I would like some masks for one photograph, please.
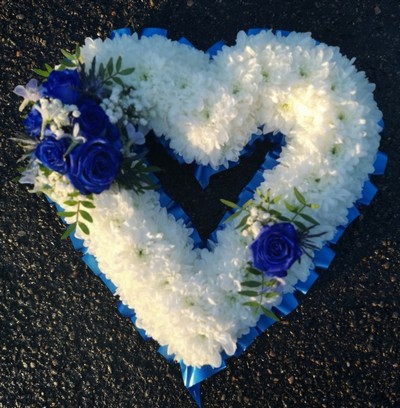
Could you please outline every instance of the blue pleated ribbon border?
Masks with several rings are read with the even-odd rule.
[[[264,136],[261,131],[260,134],[254,134],[248,144],[241,152],[241,157],[252,153],[254,149],[254,142],[261,138],[268,138],[273,147],[267,154],[261,166],[239,196],[238,205],[242,205],[248,200],[253,197],[256,189],[263,180],[263,172],[267,169],[271,169],[276,165],[282,148],[285,144],[285,137],[279,133],[275,135],[269,134]],[[346,229],[360,214],[357,207],[361,205],[369,205],[377,192],[377,188],[368,179],[363,186],[362,197],[348,210],[347,225],[338,226],[334,238],[321,249],[315,253],[314,264],[316,268],[326,270],[330,265],[335,255],[330,246],[336,244]],[[217,242],[217,231],[223,228],[225,219],[231,215],[233,210],[227,212],[207,241],[202,241],[197,231],[181,207],[176,203],[160,188],[158,191],[160,195],[160,205],[164,208],[178,220],[183,220],[187,227],[194,229],[191,236],[195,247],[210,247]],[[222,364],[217,369],[207,365],[200,368],[186,366],[181,360],[180,365],[184,384],[199,407],[201,407],[200,383],[225,368],[227,355],[222,353]],[[83,253],[82,259],[93,273],[100,278],[110,291],[115,295],[116,285],[102,273],[94,256],[88,253],[83,241],[71,234],[70,238],[74,249],[79,250]],[[237,349],[233,356],[237,357],[248,348],[258,335],[262,333],[276,321],[262,315],[255,327],[250,328],[249,333],[238,339]],[[192,163],[194,174],[197,180],[203,189],[207,186],[211,176],[222,171],[227,168],[222,166],[214,170],[211,166],[202,166]],[[299,305],[295,294],[289,293],[283,296],[281,304],[272,309],[279,317],[284,317]],[[130,319],[141,336],[145,340],[149,339],[144,330],[136,327],[136,313],[119,300],[118,309],[121,315]],[[295,290],[305,295],[319,276],[313,268],[305,282],[298,282],[295,286]],[[377,151],[373,175],[383,175],[387,164],[387,154]],[[167,30],[159,28],[144,28],[141,33],[141,37],[149,37],[155,35],[167,36]],[[180,163],[184,163],[183,159],[169,147],[169,143],[164,137],[156,138],[165,148],[170,155]],[[220,51],[224,43],[220,40],[206,51],[210,55],[210,59]],[[112,31],[110,36],[111,40],[118,35],[133,35],[129,27]],[[174,356],[167,353],[167,346],[161,346],[157,351],[170,362],[174,361]],[[266,29],[256,28],[247,30],[247,35],[254,35]],[[290,32],[282,30],[275,30],[274,34],[280,36],[288,36]],[[193,47],[193,45],[183,36],[178,42]],[[64,211],[61,207],[46,196],[47,200],[56,206],[58,211]],[[229,162],[228,168],[235,166],[238,162]],[[383,128],[383,120],[378,124]]]

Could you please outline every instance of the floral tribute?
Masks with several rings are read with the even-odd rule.
[[[199,404],[198,386],[201,380],[224,367],[226,357],[240,354],[260,332],[296,306],[294,294],[298,289],[304,293],[316,278],[315,267],[327,267],[334,256],[328,245],[336,240],[356,214],[355,201],[368,204],[375,190],[367,175],[382,173],[385,157],[377,151],[382,122],[380,113],[373,98],[374,87],[338,49],[315,41],[307,34],[252,30],[238,33],[236,44],[231,47],[219,45],[205,53],[196,49],[185,39],[170,41],[162,30],[149,30],[140,36],[122,31],[105,40],[88,38],[73,54],[65,51],[59,65],[35,71],[44,78],[41,83],[33,78],[25,87],[17,86],[14,92],[24,98],[20,109],[27,112],[24,121],[26,136],[18,138],[25,148],[25,165],[19,181],[33,185],[33,192],[42,192],[59,207],[59,214],[69,225],[63,236],[82,240],[82,248],[89,265],[104,277],[121,301],[120,310],[131,317],[139,331],[159,341],[164,356],[181,363],[186,384]],[[274,155],[270,152],[259,172],[234,203],[221,199],[229,211],[205,247],[201,247],[182,213],[173,212],[162,189],[155,190],[156,178],[146,160],[144,142],[149,130],[169,145],[170,152],[182,161],[218,171],[236,162],[253,137],[281,138]]]

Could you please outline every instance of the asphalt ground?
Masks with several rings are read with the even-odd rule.
[[[356,57],[356,65],[376,86],[375,97],[386,121],[380,148],[390,156],[385,176],[372,179],[380,190],[370,206],[361,210],[361,215],[347,230],[335,249],[336,256],[329,270],[320,272],[320,277],[297,309],[258,338],[240,358],[229,359],[225,370],[202,383],[203,407],[400,407],[400,334],[399,218],[400,8],[399,0],[299,0],[295,1],[249,0],[155,0],[129,1],[1,0],[0,5],[0,386],[0,407],[196,407],[183,385],[178,364],[168,364],[157,352],[156,342],[143,342],[131,323],[116,312],[116,300],[84,264],[69,242],[59,240],[64,226],[43,198],[29,194],[26,187],[12,184],[21,150],[8,139],[23,128],[17,108],[21,100],[11,92],[16,85],[26,83],[32,76],[31,69],[58,62],[60,48],[72,49],[86,37],[107,36],[112,29],[133,25],[137,31],[144,27],[166,27],[172,40],[184,36],[199,48],[204,49],[221,39],[232,45],[237,31],[254,27],[278,28],[293,31],[310,31],[317,40],[340,47],[345,56]],[[170,178],[182,177],[167,190],[180,201],[204,235],[214,228],[223,212],[218,200],[222,196],[234,199],[241,183],[245,185],[258,158],[245,162],[232,174],[221,174],[202,195],[187,171],[181,170],[151,146],[155,159],[169,172]],[[213,209],[205,214],[204,206]]]

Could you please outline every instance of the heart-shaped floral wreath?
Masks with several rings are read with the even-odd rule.
[[[21,108],[32,105],[24,121],[28,137],[24,141],[28,163],[19,181],[34,184],[33,192],[42,192],[59,207],[59,213],[69,225],[63,237],[71,235],[74,246],[84,252],[84,260],[121,300],[119,310],[133,321],[143,336],[149,336],[160,342],[162,355],[181,363],[185,384],[200,405],[199,386],[201,380],[224,367],[225,357],[239,354],[279,316],[289,313],[298,304],[293,294],[297,289],[305,293],[316,278],[315,267],[327,268],[334,254],[327,244],[336,242],[347,224],[358,215],[353,202],[369,203],[376,189],[368,180],[368,173],[382,174],[386,157],[377,151],[383,121],[372,95],[374,87],[337,48],[318,43],[307,34],[253,30],[238,33],[236,46],[227,47],[219,43],[205,53],[196,49],[184,38],[177,42],[168,40],[163,29],[146,29],[140,37],[125,30],[116,30],[109,40],[89,39],[73,54],[65,51],[59,66],[35,71],[46,78],[40,86],[35,79],[14,91],[25,98]],[[237,162],[241,154],[250,151],[256,138],[269,138],[273,146],[260,169],[241,195],[237,204],[222,200],[230,210],[205,245],[190,227],[184,212],[161,189],[153,190],[156,179],[145,158],[144,135],[151,129],[181,162],[196,163],[196,176],[204,187],[211,175]]]

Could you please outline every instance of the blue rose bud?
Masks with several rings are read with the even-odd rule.
[[[26,131],[32,138],[37,139],[39,138],[41,133],[42,119],[41,113],[36,109],[34,108],[33,107],[23,122]]]
[[[118,174],[122,158],[122,154],[111,142],[104,138],[94,138],[75,147],[69,154],[69,170],[67,175],[73,186],[83,194],[87,194],[94,193],[99,194],[104,190],[108,189]]]
[[[95,101],[91,100],[86,100],[78,106],[80,113],[80,117],[76,120],[79,124],[80,130],[86,137],[94,136],[96,137],[103,136],[109,124],[109,119],[105,112]]]
[[[42,85],[42,90],[43,96],[47,96],[53,98],[61,100],[62,103],[67,104],[74,104],[77,102],[79,94],[79,85],[80,81],[78,72],[75,70],[66,69],[60,71],[54,70],[50,73],[46,81]]]
[[[278,223],[271,226],[264,226],[257,238],[250,246],[253,256],[253,266],[262,271],[268,276],[282,277],[287,275],[287,270],[291,267],[293,263],[301,257],[302,252],[299,246],[295,229],[291,223]]]
[[[64,155],[67,150],[69,146],[69,142],[66,138],[61,139],[57,139],[53,136],[47,136],[35,147],[35,153],[36,157],[40,160],[43,165],[50,169],[62,174],[66,173],[68,169],[68,165],[65,160]]]

